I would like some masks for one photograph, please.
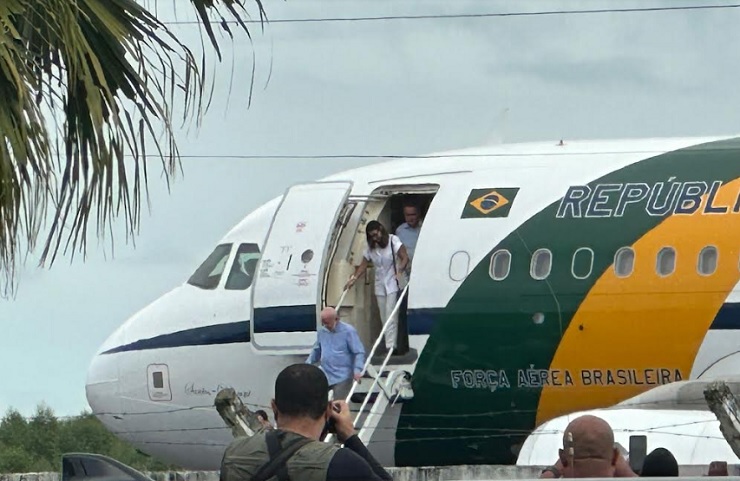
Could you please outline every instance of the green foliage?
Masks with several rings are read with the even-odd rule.
[[[191,51],[164,22],[135,0],[1,0],[0,5],[0,199],[0,290],[12,291],[17,258],[34,249],[38,239],[45,239],[40,261],[52,264],[61,247],[62,252],[84,251],[88,235],[93,230],[102,239],[115,217],[124,220],[127,234],[136,235],[142,202],[147,200],[147,174],[157,159],[161,162],[164,181],[169,182],[180,163],[173,127],[181,109],[183,123],[195,119],[198,125],[210,102],[204,50],[199,63]],[[191,0],[182,4],[193,8],[220,61],[221,53],[215,30],[220,29],[232,38],[239,29],[248,35],[246,3],[254,4],[262,21],[266,19],[261,0]]]
[[[136,450],[133,446],[119,439],[109,432],[95,416],[85,412],[78,416],[69,418],[57,418],[49,407],[40,404],[31,418],[25,418],[16,410],[10,408],[0,422],[0,473],[57,472],[61,469],[61,454],[73,452],[95,453],[109,456],[140,471],[153,471],[168,470],[173,468]]]

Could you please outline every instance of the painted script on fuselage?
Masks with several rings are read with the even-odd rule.
[[[710,183],[703,181],[689,181],[683,182],[670,180],[666,182],[656,182],[652,184],[641,182],[596,184],[591,186],[587,185],[570,186],[560,202],[556,215],[557,218],[601,218],[622,217],[636,209],[641,210],[649,216],[660,217],[671,215],[691,215],[698,212],[703,215],[717,215],[740,212],[740,191],[737,195],[733,206],[715,204],[715,198],[723,183],[720,179]]]

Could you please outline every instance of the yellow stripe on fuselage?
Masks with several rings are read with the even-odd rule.
[[[738,246],[740,242],[740,214],[702,214],[700,209],[692,215],[672,215],[648,232],[632,246],[636,253],[633,273],[625,278],[616,277],[612,266],[600,277],[579,307],[562,338],[550,367],[551,371],[559,371],[560,386],[550,385],[543,387],[538,407],[537,424],[570,412],[610,406],[654,387],[662,382],[675,380],[677,371],[684,380],[688,377],[697,352],[717,313],[740,277],[738,266]],[[697,268],[699,252],[708,245],[716,246],[719,253],[717,270],[710,276],[699,275]],[[665,245],[676,249],[676,268],[672,275],[661,277],[656,273],[656,255]],[[740,189],[740,178],[722,186],[712,204],[733,207]],[[566,370],[573,384],[563,384]]]

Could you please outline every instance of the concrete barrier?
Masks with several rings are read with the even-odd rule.
[[[392,475],[395,481],[467,481],[521,479],[533,479],[538,478],[544,466],[475,465],[461,465],[457,466],[443,466],[387,468],[388,472]],[[145,473],[155,481],[218,481],[220,474],[216,471],[164,472]],[[680,476],[704,476],[708,471],[708,465],[684,465],[679,467]],[[728,465],[728,475],[733,476],[740,476],[740,465]],[[11,481],[58,481],[54,479],[43,480],[29,479],[24,480],[16,479]]]
[[[46,472],[42,473],[35,473],[13,474],[0,474],[0,481],[61,481],[61,474],[53,472]]]
[[[469,481],[519,479],[534,479],[538,477],[542,467],[534,466],[473,465],[460,465],[462,466],[388,468],[395,481]],[[216,471],[172,471],[170,472],[148,472],[144,473],[155,481],[218,481],[220,474]],[[61,473],[48,472],[46,473],[0,474],[0,481],[61,481]],[[680,467],[680,476],[701,477],[708,472],[708,466],[702,465],[686,465]],[[728,472],[730,476],[740,476],[740,465],[728,465]],[[706,480],[713,478],[702,478]]]

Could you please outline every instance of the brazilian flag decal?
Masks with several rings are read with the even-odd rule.
[[[482,189],[473,189],[469,195],[460,218],[500,218],[507,217],[509,213],[519,189],[520,188],[486,188]]]

